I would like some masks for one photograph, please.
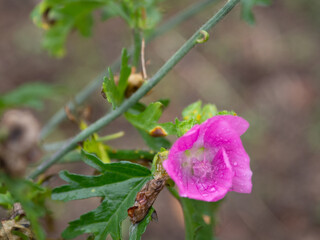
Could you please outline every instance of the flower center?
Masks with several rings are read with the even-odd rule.
[[[208,178],[211,176],[213,171],[212,166],[212,160],[214,156],[210,154],[209,150],[204,148],[205,147],[196,147],[198,148],[193,148],[184,152],[184,156],[182,159],[181,166],[184,170],[185,172],[194,177],[199,178],[204,178],[202,179]]]

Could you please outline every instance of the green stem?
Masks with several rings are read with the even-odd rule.
[[[202,201],[186,198],[180,198],[180,202],[183,210],[185,226],[185,240],[203,239],[206,240],[206,239],[211,240],[215,239],[214,236],[214,228],[216,224],[216,214],[221,202],[222,201],[214,202],[208,202]]]
[[[111,159],[124,160],[145,160],[152,161],[155,155],[155,152],[151,151],[137,150],[107,150],[108,154]]]
[[[107,152],[110,159],[119,160],[136,161],[140,160],[144,160],[152,162],[153,159],[155,155],[155,152],[151,151],[137,150],[133,150],[113,149],[109,149],[105,152]],[[68,163],[77,162],[81,161],[81,155],[79,151],[73,151],[71,152],[70,152],[61,159],[58,163]]]
[[[155,74],[150,80],[149,80],[140,88],[128,99],[123,102],[119,107],[103,117],[98,120],[87,128],[81,132],[68,142],[66,144],[62,149],[54,154],[48,161],[44,162],[37,167],[34,172],[31,173],[29,177],[34,178],[46,170],[55,163],[67,153],[76,147],[78,143],[84,140],[91,135],[107,125],[112,121],[117,118],[123,113],[125,112],[135,104],[157,84],[161,81],[166,74],[194,47],[197,43],[197,39],[202,35],[199,33],[201,30],[208,31],[220,21],[223,17],[227,15],[240,0],[229,0],[220,10],[201,27],[196,31],[193,35]]]
[[[209,5],[217,1],[218,0],[205,0],[200,2],[193,5],[170,19],[165,23],[158,28],[150,35],[146,39],[147,42],[164,33],[172,29],[185,20],[189,18],[204,9]],[[83,90],[77,94],[74,100],[67,103],[68,108],[72,111],[76,106],[81,104],[96,90],[101,86],[104,76],[108,74],[106,70],[97,77],[86,86],[85,86]],[[63,106],[55,115],[54,115],[42,129],[40,135],[40,140],[42,140],[48,136],[60,122],[66,119],[66,114]],[[119,68],[120,64],[120,56],[111,67],[113,71]]]
[[[105,136],[101,137],[99,137],[95,140],[99,142],[104,142],[116,139],[121,137],[124,136],[124,132],[122,131],[120,131],[120,132]]]
[[[193,218],[192,213],[194,212],[189,209],[193,209],[192,202],[188,201],[187,201],[183,198],[181,198],[181,204],[183,212],[185,228],[185,240],[192,240],[194,239],[195,229],[193,222]]]
[[[133,36],[134,40],[133,51],[133,59],[132,63],[135,68],[139,71],[141,51],[141,42],[142,44],[141,31],[138,29],[133,29]]]

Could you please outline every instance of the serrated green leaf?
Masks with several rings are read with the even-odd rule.
[[[131,68],[128,63],[129,59],[129,56],[126,49],[123,49],[122,52],[121,66],[119,80],[118,85],[116,85],[113,74],[110,68],[108,68],[109,76],[104,78],[103,86],[103,90],[106,95],[108,101],[112,104],[113,108],[114,109],[120,105],[124,99],[125,92],[128,84],[128,79],[131,73]]]
[[[98,208],[81,216],[80,219],[70,222],[68,228],[63,232],[62,236],[67,239],[71,239],[81,234],[87,233],[91,233],[95,235],[95,239],[105,240],[109,233],[113,239],[120,239],[120,227],[122,222],[127,216],[127,209],[133,205],[137,192],[141,189],[144,184],[152,178],[150,170],[140,165],[127,162],[121,162],[105,164],[94,155],[83,152],[85,158],[85,162],[90,165],[101,171],[101,175],[88,176],[73,174],[64,171],[60,173],[61,178],[70,184],[64,185],[53,190],[52,198],[56,200],[61,200],[65,201],[95,197],[103,197],[104,200]]]
[[[105,164],[94,154],[87,152],[82,149],[81,152],[81,156],[83,160],[85,163],[93,168],[94,168],[100,172],[103,172],[105,167]]]
[[[102,20],[106,20],[112,17],[118,16],[124,19],[131,28],[142,29],[142,30],[151,29],[159,22],[161,15],[157,7],[159,0],[136,1],[120,0],[122,1],[99,0],[42,0],[42,2],[38,4],[32,12],[31,17],[37,26],[46,30],[44,37],[43,46],[48,50],[51,55],[58,57],[63,57],[65,54],[65,44],[68,36],[72,31],[73,29],[77,29],[83,36],[90,36],[94,19],[92,17],[95,10],[100,9],[102,10]],[[49,18],[46,23],[45,18]]]
[[[180,202],[182,205],[184,216],[186,232],[185,239],[188,240],[214,239],[213,229],[215,225],[215,214],[221,202],[207,202],[201,201],[185,198],[180,198]]]
[[[142,221],[138,223],[134,224],[131,225],[129,231],[129,240],[140,240],[142,235],[146,230],[147,226],[150,222],[152,219],[152,215],[155,210],[152,208],[151,208],[148,213]]]
[[[114,110],[118,105],[119,107],[120,102],[119,93],[117,87],[115,83],[113,74],[110,68],[108,68],[109,76],[110,77],[104,77],[103,88],[104,91],[107,97],[107,99],[112,105]]]
[[[73,29],[77,29],[83,36],[90,36],[93,22],[92,13],[95,10],[105,5],[108,0],[72,0],[74,1],[66,0],[44,0],[38,4],[32,12],[31,16],[36,25],[45,29],[46,31],[44,36],[43,45],[53,56],[60,57],[64,56],[65,52],[65,43],[69,34]],[[43,21],[46,14],[49,19],[55,21],[51,25]]]

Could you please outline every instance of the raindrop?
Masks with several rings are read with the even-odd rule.
[[[239,164],[236,162],[234,162],[233,165],[236,166]]]

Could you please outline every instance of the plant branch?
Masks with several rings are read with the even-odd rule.
[[[110,159],[119,160],[134,161],[143,160],[147,161],[152,162],[153,159],[155,155],[155,152],[151,151],[140,150],[122,149],[108,149],[106,151]],[[60,159],[58,163],[68,163],[77,162],[81,161],[82,158],[80,152],[76,151],[73,151],[64,156],[64,158]]]
[[[82,141],[105,126],[125,112],[142,98],[146,94],[158,83],[162,80],[165,75],[197,44],[197,39],[202,36],[200,33],[201,30],[208,31],[220,21],[223,17],[227,15],[240,0],[229,0],[220,10],[201,27],[197,30],[170,59],[157,71],[153,77],[149,80],[140,88],[128,99],[123,102],[119,107],[103,117],[98,120],[87,128],[81,132],[68,142],[66,144],[62,149],[54,154],[48,161],[44,162],[37,167],[34,172],[31,173],[29,177],[34,178],[43,172],[55,163],[67,153],[76,147],[78,143]]]
[[[139,72],[140,61],[141,45],[142,38],[141,35],[142,34],[140,30],[138,29],[133,29],[133,39],[134,37],[133,52],[132,63],[135,68],[136,68],[137,72]]]
[[[189,7],[176,15],[163,24],[158,28],[151,34],[146,37],[146,41],[148,42],[160,35],[172,29],[178,25],[185,20],[191,17],[199,12],[204,9],[211,4],[218,0],[204,0]],[[67,106],[71,111],[75,109],[76,106],[81,104],[96,90],[101,87],[102,81],[104,76],[107,75],[107,71],[104,71],[87,85],[82,91],[77,94],[74,100],[67,103]],[[42,129],[40,135],[40,140],[42,140],[48,136],[58,124],[66,118],[66,114],[63,106],[58,112],[57,111],[54,115]],[[112,71],[119,68],[120,64],[120,58],[120,56],[111,67]]]

